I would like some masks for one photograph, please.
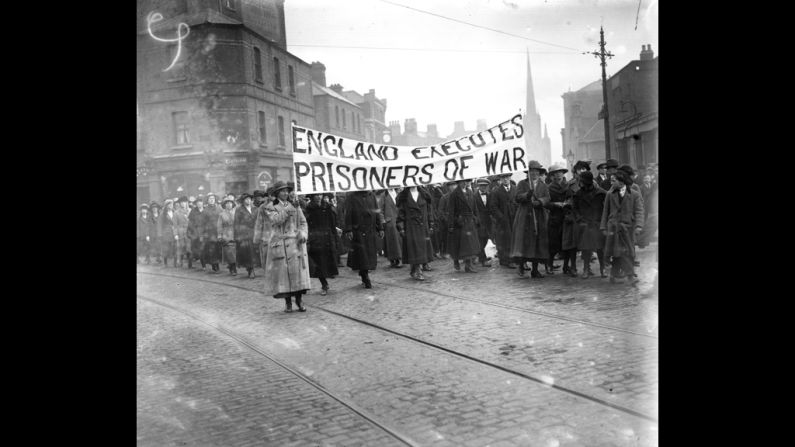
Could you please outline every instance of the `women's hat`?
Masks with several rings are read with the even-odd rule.
[[[527,168],[526,172],[532,169],[540,170],[543,168],[542,166],[539,162],[535,160],[531,160],[528,164],[528,168]]]
[[[221,205],[222,209],[223,207],[224,209],[227,202],[232,203],[233,207],[235,206],[235,201],[228,198],[227,198],[222,201]]]
[[[584,161],[580,160],[575,163],[572,169],[573,171],[577,171],[579,169],[586,169],[584,170],[589,171],[591,170],[590,165],[591,161]]]
[[[596,167],[597,170],[602,169],[607,167],[607,163],[605,162],[598,164]]]
[[[457,181],[447,181],[446,183],[445,181],[445,186],[456,185],[457,185]]]
[[[542,175],[547,175],[548,173],[547,169],[546,169],[542,167],[542,168],[539,169],[539,174]]]
[[[184,202],[188,202],[189,200],[187,196],[181,196],[177,201],[177,203]]]
[[[150,209],[156,208],[161,209],[162,207],[156,202],[154,201],[150,203]]]
[[[216,198],[216,202],[218,198],[215,193],[211,192],[208,192],[206,196],[206,200],[210,200],[209,199],[211,196]]]
[[[172,204],[175,202],[171,199],[166,199],[163,206],[164,208],[168,206],[168,204]]]
[[[559,171],[568,172],[568,169],[558,164],[554,164],[551,166],[550,167],[548,172],[551,174]]]
[[[278,193],[281,189],[283,189],[287,188],[292,191],[294,188],[290,184],[286,183],[283,181],[277,181],[272,187],[273,193],[274,195]]]
[[[191,203],[195,202],[196,198],[194,196],[190,196],[188,200],[189,200],[190,204]]]
[[[150,208],[148,204],[144,203],[140,205],[140,209],[145,209],[149,210],[149,208]]]
[[[265,196],[265,194],[263,191],[259,190],[254,190],[253,193],[253,198],[260,198]]]
[[[273,196],[273,185],[272,185],[268,187],[265,192],[267,196]]]
[[[490,181],[489,180],[484,178],[479,178],[481,179],[477,179],[476,183],[478,186],[485,185],[490,185]]]
[[[238,199],[238,202],[243,203],[243,202],[245,199],[246,198],[252,198],[253,200],[253,196],[250,194],[246,192],[243,192]]]
[[[606,167],[609,168],[618,168],[619,164],[617,160],[613,159],[608,159],[606,162]]]
[[[625,165],[620,166],[618,169],[625,172],[629,175],[631,176],[634,175],[634,171],[631,166],[625,164]]]
[[[586,171],[581,173],[580,172],[579,178],[580,182],[585,185],[592,185],[593,183],[593,178],[594,180],[593,173],[590,171]]]
[[[204,202],[204,196],[202,195],[198,195],[194,201],[194,202],[198,202],[199,201]]]

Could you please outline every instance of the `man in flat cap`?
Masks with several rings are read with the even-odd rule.
[[[611,175],[615,174],[616,171],[619,166],[618,160],[612,159],[608,159],[605,164],[606,172],[605,176],[606,180],[600,181],[599,186],[603,189],[607,191],[612,187],[612,183],[610,179]]]
[[[512,173],[507,173],[499,175],[499,184],[493,188],[488,198],[488,203],[489,213],[494,223],[492,239],[497,249],[497,255],[500,265],[509,268],[516,268],[511,256],[511,242],[513,230],[513,225],[516,212],[516,204],[515,199],[516,193],[516,189],[511,182]]]
[[[483,267],[491,267],[490,258],[486,256],[485,249],[489,239],[493,237],[493,225],[492,218],[489,212],[489,205],[488,200],[490,185],[490,181],[484,178],[476,180],[477,190],[474,194],[478,218],[478,236],[480,244],[480,251],[478,255],[478,260]]]

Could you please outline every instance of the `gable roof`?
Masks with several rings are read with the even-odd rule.
[[[593,125],[585,134],[580,140],[580,142],[593,142],[604,141],[605,138],[604,133],[604,120],[599,118]]]
[[[312,81],[312,86],[313,96],[317,96],[328,95],[353,106],[359,108],[359,106],[333,90],[327,87],[324,87],[316,82]]]

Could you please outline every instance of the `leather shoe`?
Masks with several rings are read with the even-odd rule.
[[[432,268],[426,264],[422,264],[421,269],[421,271],[432,271]]]
[[[561,265],[553,265],[552,269],[555,270],[557,270],[561,268]]]
[[[534,278],[544,278],[544,275],[542,274],[538,271],[532,271],[531,273],[531,277]]]
[[[477,271],[473,269],[470,265],[465,265],[465,272],[470,273],[477,273]]]
[[[425,277],[423,275],[421,270],[420,270],[416,272],[415,273],[413,276],[414,279],[418,281],[424,281],[425,279]]]
[[[322,296],[326,296],[327,294],[327,289],[323,288],[321,291],[320,295]]]
[[[302,305],[299,305],[297,311],[300,312],[306,312],[306,308]]]
[[[456,271],[460,271],[461,269],[460,264],[457,262],[454,263],[454,268]]]

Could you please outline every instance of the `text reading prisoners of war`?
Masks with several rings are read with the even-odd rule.
[[[296,192],[300,194],[374,190],[402,187],[420,186],[459,180],[471,179],[526,170],[523,115],[519,113],[510,119],[485,130],[435,145],[418,147],[381,145],[349,139],[336,135],[298,126],[293,124],[293,159],[296,182]]]

